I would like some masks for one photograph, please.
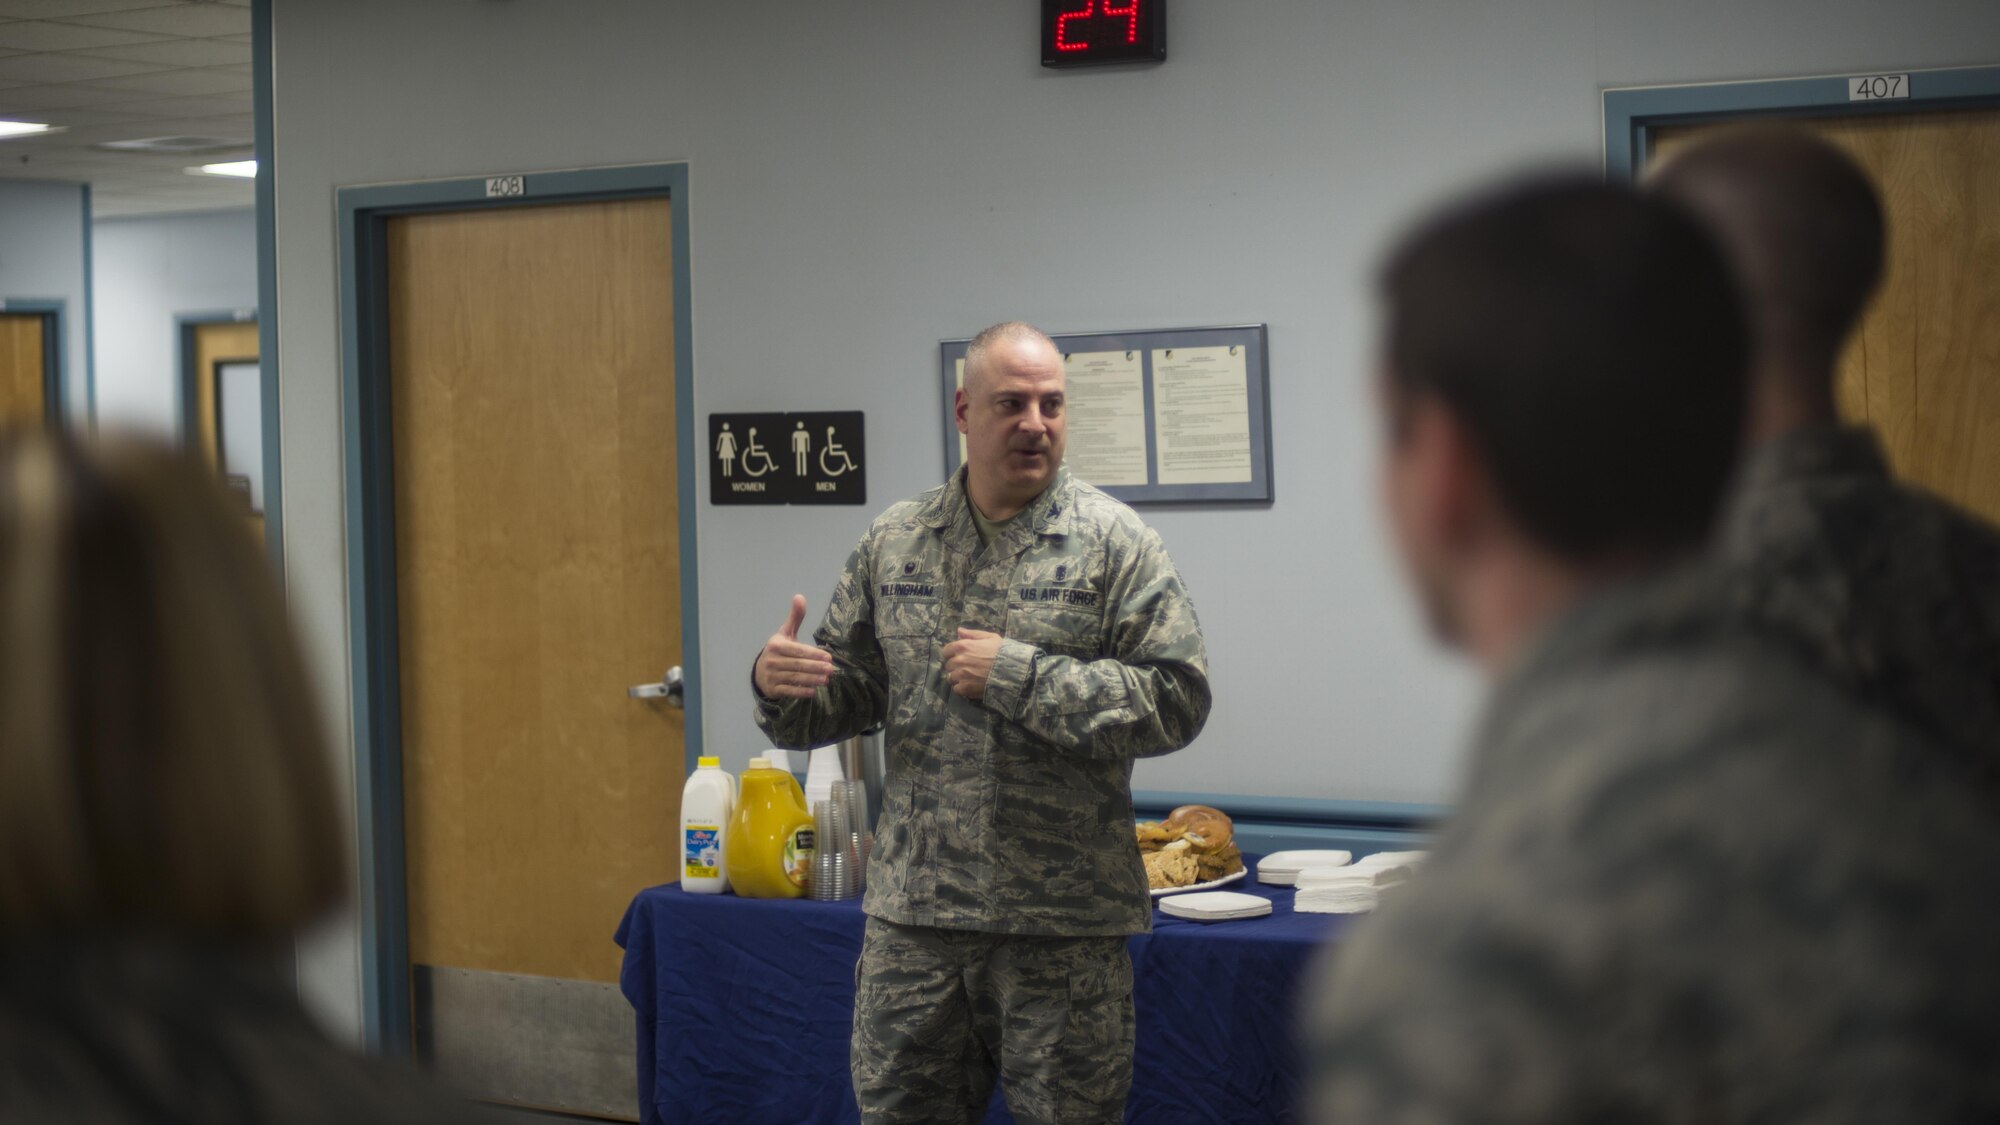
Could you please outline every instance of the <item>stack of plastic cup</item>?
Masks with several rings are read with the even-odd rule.
[[[809,893],[812,899],[830,901],[852,897],[858,892],[856,868],[846,844],[851,835],[847,826],[846,803],[837,799],[814,802],[816,848],[812,863]]]
[[[850,866],[855,873],[854,887],[857,893],[865,889],[868,864],[872,852],[873,838],[866,821],[866,807],[867,795],[865,783],[860,778],[835,782],[832,792],[833,801],[841,806],[845,817],[846,834],[840,842],[848,853]]]

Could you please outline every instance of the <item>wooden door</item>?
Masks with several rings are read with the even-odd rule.
[[[1842,362],[1837,390],[1843,415],[1877,427],[1896,472],[1993,521],[2000,522],[2000,109],[1814,118],[1795,122],[1846,150],[1874,179],[1888,218],[1888,255],[1884,283]],[[1654,152],[1665,155],[1714,125],[1661,129]]]
[[[396,567],[410,956],[413,966],[615,983],[622,957],[611,936],[634,893],[676,877],[678,800],[685,774],[682,713],[661,702],[627,699],[626,688],[681,661],[672,270],[669,202],[653,199],[415,215],[391,219],[387,239]]]
[[[0,314],[0,425],[11,425],[24,422],[41,422],[48,417],[46,389],[45,317],[33,314]]]
[[[259,360],[261,344],[258,325],[253,321],[196,324],[193,328],[192,370],[187,374],[192,383],[192,416],[184,421],[186,437],[212,471],[226,476],[220,426],[219,364],[240,362],[255,363]],[[258,541],[263,542],[264,518],[260,509],[254,509],[245,496],[246,519]]]

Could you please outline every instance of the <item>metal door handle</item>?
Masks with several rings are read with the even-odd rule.
[[[659,681],[632,686],[627,691],[628,697],[636,699],[665,699],[669,705],[677,709],[684,708],[684,694],[683,671],[679,665],[667,669]]]

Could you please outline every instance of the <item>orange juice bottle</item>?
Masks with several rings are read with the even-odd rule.
[[[724,855],[730,886],[738,896],[758,898],[797,898],[806,895],[814,850],[814,824],[797,779],[788,772],[771,767],[767,758],[753,758],[739,782],[739,793]]]

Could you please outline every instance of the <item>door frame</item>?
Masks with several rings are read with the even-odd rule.
[[[386,245],[389,219],[419,213],[644,198],[670,199],[675,343],[676,468],[679,503],[681,628],[686,770],[694,769],[702,743],[694,398],[687,163],[669,163],[343,187],[336,189],[341,304],[343,427],[349,635],[359,866],[357,894],[361,925],[363,1030],[371,1050],[406,1055],[411,1048],[411,1026],[395,550]]]
[[[193,424],[198,398],[198,380],[203,373],[196,370],[199,328],[210,325],[258,323],[258,311],[255,307],[229,310],[209,310],[175,314],[174,319],[178,360],[176,427],[179,443],[184,450],[193,451]],[[257,356],[260,367],[260,388],[261,392],[263,356]],[[267,451],[271,431],[266,430]],[[263,338],[260,324],[260,351]],[[269,519],[268,504],[265,517]],[[266,452],[265,461],[271,460]]]
[[[1606,88],[1601,92],[1605,172],[1613,182],[1631,183],[1652,153],[1653,130],[1662,127],[1749,117],[1857,116],[1871,114],[2000,107],[2000,65],[1907,71],[1888,69],[1828,76],[1643,87]],[[1848,101],[1848,79],[1890,73],[1909,74],[1908,98]]]
[[[68,415],[66,392],[68,381],[67,349],[63,346],[66,328],[65,319],[65,300],[57,298],[0,298],[0,314],[37,316],[42,322],[43,344],[43,358],[44,418],[52,426],[61,423]]]

